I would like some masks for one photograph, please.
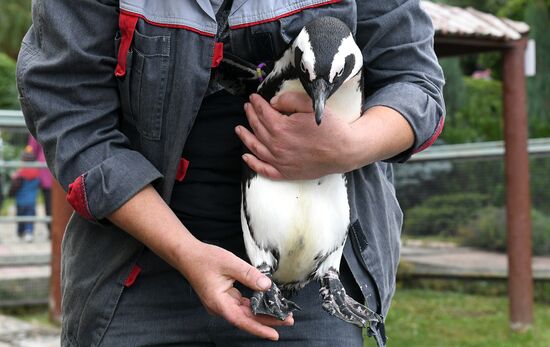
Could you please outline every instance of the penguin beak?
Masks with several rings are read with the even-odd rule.
[[[315,118],[317,125],[320,125],[322,119],[326,101],[330,93],[330,87],[328,82],[322,78],[318,78],[312,82],[311,89],[311,96],[313,100],[314,111],[315,113]]]

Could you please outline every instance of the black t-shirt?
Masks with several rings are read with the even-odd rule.
[[[240,209],[241,193],[240,183],[243,163],[241,157],[243,150],[242,143],[235,133],[234,126],[246,124],[246,118],[243,108],[246,98],[241,96],[234,96],[222,90],[206,97],[203,102],[185,146],[182,156],[190,162],[183,182],[176,181],[173,192],[170,206],[183,223],[195,237],[203,241],[219,241],[237,237],[242,244],[242,233],[240,219]]]

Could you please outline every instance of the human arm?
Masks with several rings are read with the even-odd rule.
[[[76,2],[68,0],[46,1],[33,1],[33,26],[23,41],[17,72],[18,82],[23,111],[30,130],[44,147],[49,167],[68,194],[68,199],[79,214],[93,222],[112,222],[145,244],[186,276],[202,301],[211,312],[222,316],[242,329],[266,338],[276,339],[277,333],[268,325],[291,324],[291,318],[283,323],[270,318],[252,316],[247,301],[238,297],[233,281],[237,280],[254,289],[262,289],[255,282],[263,276],[254,268],[225,250],[204,244],[193,238],[150,184],[162,177],[158,169],[138,151],[132,145],[120,128],[120,97],[114,73],[116,64],[114,40],[118,27],[118,1],[104,0],[85,0]],[[102,249],[93,249],[100,254]]]
[[[255,113],[247,112],[254,134],[243,128],[239,129],[240,137],[251,151],[245,160],[254,169],[271,178],[311,178],[334,172],[341,172],[378,160],[384,160],[402,162],[407,160],[412,154],[425,148],[435,141],[442,128],[444,109],[442,96],[443,76],[433,50],[433,29],[429,18],[420,8],[419,0],[393,2],[377,1],[357,1],[358,21],[356,40],[363,51],[364,60],[364,74],[366,97],[364,105],[365,114],[351,125],[356,131],[352,134],[343,122],[338,122],[335,116],[330,124],[327,116],[315,134],[309,123],[289,123],[300,126],[301,133],[289,132],[282,117],[266,119],[273,113],[256,110],[257,102],[253,102]],[[276,105],[282,111],[306,111],[310,104],[304,105],[304,101],[294,97],[290,97]],[[353,146],[345,145],[343,153],[341,146],[357,136],[362,140],[353,142]],[[283,157],[284,153],[299,157],[295,160]],[[276,139],[266,137],[267,134],[276,135]],[[412,144],[409,137],[411,129],[413,136]],[[356,157],[356,151],[362,152],[362,156]]]
[[[246,106],[247,117],[254,133],[241,126],[237,127],[236,132],[253,154],[244,154],[243,159],[253,170],[273,179],[314,179],[328,174],[348,172],[377,161],[391,158],[408,149],[413,145],[414,135],[409,123],[395,110],[382,106],[371,107],[356,121],[350,125],[326,108],[327,115],[319,127],[313,120],[313,111],[310,98],[306,94],[296,93],[285,93],[270,104],[257,95],[252,95],[250,104]],[[286,112],[293,112],[292,117],[285,116]]]
[[[258,336],[273,340],[278,340],[278,333],[272,326],[293,325],[293,319],[290,315],[284,322],[275,318],[261,315],[256,316],[251,312],[249,299],[243,297],[233,285],[236,280],[254,290],[265,290],[270,287],[271,281],[255,268],[230,252],[218,247],[201,242],[193,237],[155,190],[151,186],[147,186],[108,217],[112,222],[126,231],[146,245],[154,252],[183,274],[191,284],[207,310],[212,314],[219,315],[238,328]]]

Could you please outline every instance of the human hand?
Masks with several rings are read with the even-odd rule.
[[[271,280],[254,267],[247,263],[230,252],[219,247],[203,243],[199,243],[194,249],[193,254],[187,254],[185,258],[190,261],[181,271],[191,284],[209,313],[219,315],[238,328],[260,337],[272,340],[278,340],[279,334],[271,327],[282,326],[292,326],[294,321],[291,315],[283,321],[269,316],[253,314],[250,307],[250,300],[242,296],[238,289],[232,285],[237,281],[254,290],[267,290],[271,285]]]
[[[245,104],[246,114],[253,133],[241,125],[236,128],[238,136],[252,153],[246,154],[242,157],[251,169],[271,179],[314,179],[333,173],[341,173],[349,171],[353,168],[346,153],[350,145],[352,126],[326,108],[323,122],[318,126],[315,121],[311,99],[305,94],[301,93],[289,92],[280,95],[269,103],[257,94],[250,95],[250,103]]]

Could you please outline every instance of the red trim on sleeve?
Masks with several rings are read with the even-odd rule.
[[[426,149],[432,145],[437,139],[440,135],[444,127],[445,119],[445,117],[441,117],[437,127],[434,133],[431,138],[427,140],[424,144],[413,152],[413,154],[416,153],[420,152]]]
[[[68,192],[66,198],[70,205],[74,208],[76,212],[83,216],[85,218],[91,220],[95,220],[90,211],[87,200],[84,179],[84,175],[80,175],[82,176],[77,177],[74,182],[70,184],[68,188]]]
[[[180,182],[184,180],[185,177],[189,166],[189,162],[188,160],[184,158],[180,158],[180,162],[179,162],[176,174],[176,180],[180,181]]]
[[[132,286],[135,282],[138,276],[141,271],[141,269],[137,264],[135,265],[134,265],[129,274],[127,278],[124,283],[124,286],[127,287],[127,288]]]
[[[134,16],[142,19],[146,22],[152,25],[157,26],[170,28],[183,29],[194,32],[203,36],[212,37],[216,36],[215,35],[214,33],[205,32],[189,26],[177,24],[163,23],[157,22],[147,19],[144,15],[137,13],[131,12],[127,10],[122,10],[121,8],[121,14],[125,14],[129,16]]]
[[[252,26],[258,25],[275,21],[282,18],[287,17],[300,12],[304,10],[333,4],[343,1],[341,0],[328,0],[320,3],[307,6],[291,11],[275,17],[262,20],[254,22],[246,23],[241,24],[229,27],[232,29],[239,29]]]
[[[128,51],[132,42],[135,29],[139,17],[129,12],[121,11],[119,17],[119,27],[121,34],[121,38],[118,55],[117,59],[118,59],[117,65],[115,71],[115,75],[118,77],[123,77],[126,73],[126,69],[127,57]]]
[[[223,54],[224,44],[221,42],[215,42],[214,46],[214,50],[213,54],[211,67],[213,68],[217,68],[220,64],[223,59]]]

